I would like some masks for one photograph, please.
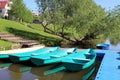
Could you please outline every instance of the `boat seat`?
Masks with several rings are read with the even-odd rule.
[[[86,53],[83,55],[93,55],[90,53]]]
[[[67,52],[67,54],[72,54],[74,52]]]
[[[57,55],[52,55],[49,57],[54,58],[58,58],[62,56]]]
[[[76,62],[83,63],[85,63],[90,61],[90,59],[82,58],[74,58],[72,59]]]
[[[88,53],[83,54],[85,55],[87,59],[91,58],[93,55],[94,54]]]
[[[31,56],[35,56],[40,55],[40,54],[33,53],[35,54],[31,54]]]

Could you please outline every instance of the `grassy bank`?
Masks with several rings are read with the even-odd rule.
[[[14,44],[16,44],[8,41],[0,40],[0,51],[3,50],[8,50],[12,48],[10,47]]]
[[[44,44],[48,46],[53,46],[60,45],[57,43],[61,43],[59,42],[63,39],[57,36],[46,33],[42,30],[44,29],[38,25],[34,24],[30,24],[32,25],[32,28],[24,25],[20,23],[13,21],[8,20],[0,19],[0,32],[4,32],[16,35],[17,36],[21,37],[26,39],[35,40],[42,44]],[[0,41],[1,45],[3,45],[5,44],[1,42],[1,39]],[[10,44],[12,44],[11,42]]]

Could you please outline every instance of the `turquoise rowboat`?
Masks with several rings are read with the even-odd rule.
[[[0,59],[8,59],[10,54],[15,54],[20,53],[33,51],[43,48],[45,46],[38,46],[36,47],[28,48],[24,48],[11,50],[0,51]]]
[[[79,70],[87,68],[91,66],[95,61],[96,57],[96,53],[91,49],[86,49],[79,52],[73,53],[71,55],[67,56],[68,57],[62,60],[63,65],[67,70],[74,71],[79,71]]]
[[[68,49],[58,50],[54,51],[47,54],[45,54],[38,56],[32,56],[31,58],[31,62],[37,66],[44,65],[48,64],[57,63],[61,62],[62,60],[63,59],[67,56],[72,52],[75,52],[76,50],[76,48],[66,48]]]
[[[17,54],[13,54],[9,55],[10,60],[15,63],[21,62],[22,61],[26,61],[30,59],[32,55],[33,56],[36,56],[47,53],[57,50],[59,47],[51,47],[47,48],[41,48],[41,49],[29,52],[25,52]]]

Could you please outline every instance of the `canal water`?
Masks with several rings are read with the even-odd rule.
[[[39,67],[36,67],[30,63],[29,62],[16,64],[11,63],[9,60],[0,60],[0,80],[94,80],[95,77],[100,63],[98,62],[97,62],[90,67],[86,69],[76,72],[72,72],[64,70],[56,73],[54,73],[56,66],[57,68],[60,64],[61,66],[61,63],[59,64],[48,65]]]
[[[86,69],[76,72],[65,71],[65,70],[55,73],[54,72],[56,67],[57,67],[62,64],[47,65],[47,66],[36,67],[29,62],[22,63],[16,64],[11,63],[11,61],[9,60],[0,60],[0,80],[94,80],[96,75],[99,68],[100,62],[95,62],[94,65],[93,65],[90,67]],[[112,50],[120,50],[120,45],[118,44],[119,45],[114,46],[116,45],[111,45],[110,48]],[[104,42],[110,44],[109,41]]]
[[[110,40],[106,40],[105,43],[110,45],[110,48],[108,49],[113,50],[120,51],[120,43],[118,43],[115,45],[111,44]]]

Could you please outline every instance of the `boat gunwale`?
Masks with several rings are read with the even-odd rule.
[[[0,51],[0,55],[1,55],[4,54],[2,55],[7,54],[14,54],[18,53],[25,52],[33,51],[39,49],[46,47],[42,45],[41,46],[37,46],[28,48],[23,48],[10,50]]]

